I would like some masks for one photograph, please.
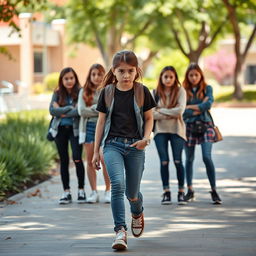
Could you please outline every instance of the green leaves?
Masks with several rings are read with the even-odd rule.
[[[46,135],[48,124],[46,111],[22,111],[24,112],[13,113],[9,114],[5,120],[0,123],[0,129],[1,133],[0,140],[0,199],[4,196],[7,191],[17,191],[20,189],[21,185],[31,180],[32,177],[36,175],[46,174],[50,167],[52,166],[57,155],[54,145],[46,140]]]

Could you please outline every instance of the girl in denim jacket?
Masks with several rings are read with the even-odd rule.
[[[144,228],[143,203],[143,198],[140,189],[141,180],[144,168],[145,154],[144,148],[149,144],[149,139],[153,125],[153,118],[152,109],[155,105],[154,101],[148,89],[135,81],[141,76],[136,55],[131,51],[122,51],[115,54],[112,64],[112,68],[106,75],[103,84],[104,88],[101,92],[98,103],[97,108],[99,115],[96,128],[93,162],[96,169],[100,169],[100,145],[102,143],[104,159],[111,182],[111,204],[114,221],[114,229],[116,233],[116,237],[112,246],[113,249],[122,250],[127,248],[127,237],[126,230],[124,194],[128,198],[132,215],[131,228],[132,234],[136,237],[141,236]]]
[[[78,131],[79,117],[77,107],[77,103],[80,86],[76,72],[70,67],[68,67],[63,69],[60,73],[57,89],[54,91],[50,105],[49,111],[54,118],[51,124],[50,131],[55,141],[60,159],[60,171],[64,192],[59,201],[60,204],[67,204],[72,202],[72,198],[70,190],[69,179],[69,155],[68,151],[69,143],[70,141],[72,152],[73,160],[75,164],[78,181],[78,203],[84,203],[86,199],[84,189],[84,180],[85,172],[82,157],[82,145],[79,144],[78,139]]]
[[[92,164],[92,160],[94,148],[95,133],[96,125],[98,117],[98,111],[96,111],[96,107],[98,100],[99,94],[99,90],[97,90],[102,83],[105,72],[105,70],[102,65],[98,64],[93,64],[90,68],[88,73],[84,87],[80,90],[78,98],[78,112],[80,116],[79,129],[79,143],[83,144],[86,152],[87,164],[87,173],[90,184],[92,191],[91,195],[87,199],[87,203],[94,203],[99,202],[99,197],[97,189],[97,178],[96,171]],[[106,187],[104,197],[104,203],[110,203],[110,182],[103,159],[102,157],[101,161],[103,172],[104,179]]]
[[[210,193],[214,204],[221,204],[221,200],[216,190],[215,168],[212,159],[212,143],[215,142],[215,133],[213,127],[212,120],[209,114],[210,109],[214,100],[213,97],[212,87],[206,84],[203,73],[198,64],[194,63],[191,63],[186,72],[183,84],[187,94],[187,105],[183,116],[186,124],[186,131],[187,141],[185,144],[186,162],[185,167],[188,190],[184,200],[191,201],[195,199],[192,183],[193,171],[193,164],[196,144],[200,144],[202,149],[203,161],[206,167],[207,175],[210,183],[211,189]]]

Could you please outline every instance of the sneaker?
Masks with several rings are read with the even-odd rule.
[[[86,201],[86,195],[84,190],[80,189],[78,192],[78,196],[77,201],[79,203],[85,203]]]
[[[171,204],[171,192],[170,191],[166,191],[162,196],[163,198],[161,202],[162,205],[167,205]]]
[[[87,199],[87,203],[98,203],[99,201],[99,196],[97,192],[98,191],[93,190],[92,193],[91,193],[89,198]]]
[[[116,237],[112,245],[112,249],[119,250],[123,250],[127,249],[127,233],[124,228],[123,226],[121,229],[116,232]]]
[[[70,193],[71,192],[64,192],[62,196],[59,200],[59,204],[68,204],[72,202],[72,197]]]
[[[194,201],[195,199],[194,191],[192,190],[188,190],[187,194],[184,196],[185,201]]]
[[[111,201],[111,192],[109,191],[105,191],[104,198],[104,202],[106,203],[110,203]]]
[[[185,200],[184,196],[185,198],[185,196],[184,192],[178,192],[177,200],[179,205],[186,205],[187,203]]]
[[[210,191],[213,203],[214,204],[222,204],[222,201],[219,196],[217,192],[215,191],[217,190],[212,190],[214,191]]]
[[[138,216],[136,216],[132,215],[131,229],[132,231],[133,236],[137,238],[141,236],[143,232],[144,228],[144,214],[142,213]]]

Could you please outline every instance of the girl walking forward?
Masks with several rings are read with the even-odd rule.
[[[97,190],[97,178],[96,171],[92,164],[92,160],[94,148],[94,140],[95,134],[96,124],[98,117],[98,111],[96,111],[96,106],[98,101],[99,93],[98,87],[101,85],[105,72],[103,66],[99,64],[93,64],[90,69],[88,74],[86,80],[84,87],[80,90],[78,100],[78,112],[81,117],[79,124],[79,143],[84,145],[86,153],[87,163],[87,173],[90,184],[92,191],[90,197],[86,199],[88,203],[95,203],[99,201],[99,196]],[[105,203],[110,203],[110,182],[103,159],[101,157],[101,162],[103,169],[103,174],[106,187],[105,191],[104,200]]]
[[[78,203],[84,203],[86,199],[84,189],[84,177],[85,173],[82,158],[82,145],[79,145],[78,138],[78,131],[79,117],[77,107],[77,102],[80,86],[76,72],[71,67],[67,67],[61,71],[57,89],[54,91],[50,105],[50,113],[54,118],[51,124],[50,131],[55,140],[55,141],[60,159],[60,170],[64,193],[58,202],[61,204],[67,204],[72,202],[72,198],[69,183],[69,161],[68,144],[71,143],[72,154],[73,160],[75,164],[78,181]]]
[[[168,143],[170,142],[172,150],[174,164],[176,168],[178,183],[178,196],[177,198],[178,204],[186,204],[184,197],[184,167],[182,161],[182,152],[186,138],[185,128],[185,124],[182,117],[186,104],[186,92],[184,88],[180,86],[177,73],[174,67],[170,66],[167,66],[161,70],[156,91],[154,94],[157,105],[153,112],[155,121],[154,138],[160,160],[160,170],[163,188],[164,192],[161,204],[166,205],[171,203],[171,195],[169,183],[169,162]]]
[[[185,197],[187,201],[193,200],[195,197],[192,183],[193,171],[193,164],[196,144],[200,144],[202,151],[203,161],[206,167],[207,175],[210,183],[211,189],[210,193],[213,201],[216,204],[221,204],[221,200],[216,190],[215,168],[213,163],[211,154],[212,150],[212,143],[215,142],[215,132],[214,132],[212,120],[209,114],[210,109],[214,100],[211,86],[206,84],[203,73],[197,63],[191,63],[186,72],[183,84],[187,94],[187,105],[184,114],[184,119],[186,123],[186,129],[187,141],[185,145],[186,160],[186,164],[185,166],[188,191]]]
[[[137,56],[131,51],[122,51],[115,54],[113,58],[112,67],[105,77],[103,84],[104,88],[101,92],[98,103],[97,109],[99,113],[96,130],[93,163],[96,169],[100,169],[100,144],[103,144],[103,153],[106,166],[111,182],[111,204],[114,223],[114,229],[117,235],[111,248],[119,250],[127,248],[127,227],[125,219],[125,215],[124,192],[129,201],[132,218],[131,226],[132,234],[136,237],[140,237],[144,229],[143,200],[140,190],[140,184],[144,168],[145,154],[144,149],[149,143],[149,139],[153,124],[153,118],[152,109],[155,105],[154,101],[148,89],[141,84],[136,82],[141,73],[138,64]]]

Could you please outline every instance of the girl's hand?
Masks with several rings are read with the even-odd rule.
[[[92,163],[93,167],[97,170],[101,169],[100,164],[100,156],[99,152],[94,153],[96,152],[94,152],[93,159],[92,158]]]
[[[147,145],[147,140],[143,139],[138,141],[137,141],[134,143],[130,145],[130,147],[134,147],[139,150],[143,150]]]
[[[202,113],[199,111],[195,111],[194,110],[193,115],[200,115]]]
[[[59,104],[57,102],[53,102],[53,107],[58,108],[59,106]]]
[[[203,102],[207,102],[209,98],[207,95],[203,100]]]

